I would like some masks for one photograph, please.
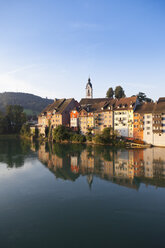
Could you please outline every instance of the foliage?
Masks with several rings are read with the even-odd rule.
[[[67,140],[65,141],[72,141],[82,143],[86,141],[86,140],[85,136],[78,133],[73,132],[72,130],[64,126],[60,125],[54,129],[53,132],[53,140],[57,142],[63,141]]]
[[[29,124],[23,124],[23,125],[20,132],[21,135],[24,136],[30,137],[31,135],[30,128]]]
[[[107,98],[113,98],[114,95],[114,91],[112,87],[110,87],[107,92],[106,95]]]
[[[100,144],[110,144],[115,145],[119,144],[119,141],[117,139],[117,133],[112,129],[114,128],[110,128],[110,127],[108,128],[104,128],[104,129],[101,134],[97,134],[93,139],[95,143]]]
[[[7,124],[5,116],[1,113],[0,114],[0,134],[4,134],[6,130]]]
[[[86,135],[92,135],[93,127],[89,127],[88,126]]]
[[[121,86],[117,86],[115,89],[115,98],[119,99],[125,97],[126,97],[125,93],[122,87]]]
[[[53,140],[57,142],[67,140],[69,140],[71,135],[71,131],[69,129],[62,125],[60,125],[54,129],[53,132]]]
[[[26,116],[24,112],[23,114],[23,108],[21,106],[17,105],[8,105],[6,108],[6,112],[2,114],[1,112],[0,115],[0,134],[14,134],[19,133],[22,127],[22,126],[26,121]]]
[[[91,142],[92,140],[93,135],[92,134],[88,134],[86,137],[87,140]]]
[[[147,98],[147,97],[145,93],[141,92],[139,92],[137,96],[140,103],[141,102],[151,102],[152,100],[153,99]]]
[[[74,134],[71,138],[72,141],[78,142],[82,143],[86,141],[86,137],[84,135],[78,134]]]
[[[19,133],[23,124],[26,122],[26,116],[24,112],[23,114],[23,107],[22,107],[19,105],[8,105],[6,108],[6,112],[5,116],[7,124],[7,133]]]

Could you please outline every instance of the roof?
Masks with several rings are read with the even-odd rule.
[[[108,98],[82,98],[80,101],[80,105],[83,106],[84,105],[88,105],[93,104],[91,105],[98,103],[108,101]]]
[[[142,103],[142,104],[137,106],[135,112],[136,113],[145,113],[143,114],[148,113],[152,113],[154,109],[155,103],[151,102],[144,102],[146,103]]]
[[[75,99],[73,98],[67,99],[63,98],[63,99],[56,100],[55,98],[55,100],[52,104],[48,105],[41,113],[42,114],[46,114],[44,113],[51,111],[49,112],[54,112],[52,111],[56,110],[56,113],[61,114],[62,114],[62,113],[71,102],[71,101]]]
[[[158,103],[163,102],[165,102],[165,97],[162,97],[158,99]]]
[[[115,110],[122,110],[120,109],[124,110],[123,109],[127,110],[134,109],[135,105],[137,101],[137,96],[132,96],[134,97],[127,97],[121,98],[118,100],[116,100],[115,106]]]
[[[89,112],[95,112],[106,111],[104,110],[108,108],[108,106],[113,105],[115,104],[116,100],[117,99],[101,98],[91,98],[93,99],[84,98],[83,100],[82,98],[80,102],[81,108],[85,109]]]
[[[108,107],[112,106],[113,108],[113,110],[121,110],[126,109],[124,110],[134,109],[137,100],[137,96],[133,96],[135,97],[128,97],[122,98],[118,100],[119,99],[107,98],[85,98],[81,99],[80,104],[82,107],[83,108],[87,107],[91,110],[90,111],[100,112],[101,111],[107,111],[108,109]]]
[[[154,112],[157,113],[165,113],[165,97],[163,101],[163,98],[159,98],[158,102],[155,103]]]

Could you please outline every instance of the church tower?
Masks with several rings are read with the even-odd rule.
[[[89,77],[88,82],[86,86],[86,98],[93,98],[93,90],[91,82],[91,80]]]

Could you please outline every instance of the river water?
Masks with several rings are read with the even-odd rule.
[[[161,148],[122,150],[118,150],[103,146],[97,146],[54,144],[54,145],[46,143],[41,144],[33,143],[12,139],[0,139],[0,247],[5,248],[26,248],[73,247],[77,248],[100,247],[165,247],[165,149]]]

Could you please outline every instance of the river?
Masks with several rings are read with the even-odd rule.
[[[106,146],[90,146],[73,144],[71,145],[67,144],[31,143],[20,139],[0,139],[0,247],[5,248],[26,248],[73,247],[77,248],[100,247],[164,247],[165,219],[165,148],[134,149],[130,150],[122,149],[117,150]]]

